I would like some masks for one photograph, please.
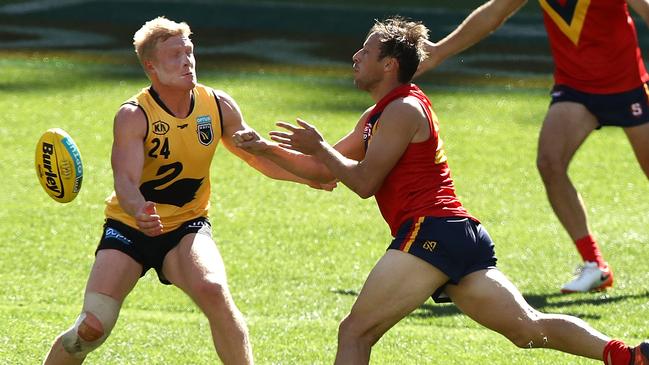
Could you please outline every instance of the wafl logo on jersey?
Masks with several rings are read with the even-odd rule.
[[[197,132],[200,143],[206,146],[210,145],[214,139],[214,135],[212,125],[212,118],[208,115],[205,115],[197,117]]]

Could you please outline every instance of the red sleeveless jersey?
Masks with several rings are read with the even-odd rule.
[[[555,64],[554,83],[565,85],[587,93],[605,94],[622,92],[637,88],[649,79],[638,45],[636,30],[625,0],[539,0],[544,16],[544,22],[548,35]]]
[[[396,99],[412,96],[418,99],[427,116],[430,129],[430,136],[426,141],[415,143],[410,143],[400,159],[386,177],[375,196],[377,203],[384,218],[390,227],[392,235],[395,236],[400,225],[410,218],[425,216],[442,217],[468,217],[475,220],[465,209],[457,198],[443,146],[443,142],[439,137],[439,128],[437,119],[432,109],[431,103],[424,93],[414,84],[405,84],[394,89],[379,101],[374,107],[366,119],[363,137],[366,149],[371,141],[372,132],[379,127],[380,115],[388,104]]]

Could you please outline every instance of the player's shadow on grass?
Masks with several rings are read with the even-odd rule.
[[[559,293],[543,294],[524,294],[523,296],[532,307],[542,312],[550,313],[559,308],[566,307],[579,307],[587,305],[601,306],[605,306],[629,300],[641,299],[645,299],[649,298],[649,290],[643,293],[627,294],[617,294],[611,295],[603,293],[581,294],[568,295]],[[459,315],[463,313],[453,304],[436,304],[431,299],[422,305],[408,316],[418,318],[429,318]],[[576,316],[583,319],[600,319],[601,315],[596,315],[567,310],[560,313]],[[357,296],[358,292],[354,290],[349,290],[335,289],[331,292],[342,295],[348,295]]]

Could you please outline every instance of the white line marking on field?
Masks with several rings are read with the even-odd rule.
[[[197,55],[208,54],[225,54],[244,55],[275,62],[302,65],[340,65],[351,64],[351,60],[347,63],[312,55],[311,50],[319,48],[319,42],[292,41],[281,39],[257,39],[251,41],[232,43],[216,46],[197,46],[196,51]]]
[[[211,54],[242,55],[275,62],[298,65],[320,65],[343,66],[349,63],[339,60],[329,59],[315,55],[313,51],[319,48],[320,42],[293,41],[284,39],[258,39],[253,41],[236,42],[215,46],[196,47],[197,54]],[[461,10],[430,7],[380,6],[345,5],[321,3],[290,3],[278,1],[254,1],[233,3],[229,0],[166,0],[166,2],[182,3],[187,5],[196,4],[204,4],[230,6],[253,9],[261,12],[273,10],[301,9],[314,12],[323,11],[339,11],[341,16],[350,11],[395,11],[402,10],[412,14],[431,15],[438,17],[463,15]],[[10,49],[31,48],[86,48],[98,48],[117,43],[109,36],[100,34],[51,28],[7,26],[0,25],[0,31],[31,36],[38,39],[6,41],[0,41],[0,48]],[[439,71],[455,72],[461,74],[483,74],[487,73],[513,75],[535,74],[539,72],[503,70],[480,64],[486,61],[492,64],[496,62],[553,62],[550,56],[534,55],[530,56],[514,52],[503,54],[487,54],[459,55],[448,60],[439,67]],[[57,8],[97,2],[100,0],[35,0],[0,6],[0,14],[19,15],[45,11]],[[532,40],[546,37],[544,29],[536,24],[506,23],[493,36],[507,39],[523,37]],[[533,23],[540,23],[540,15],[518,14],[517,18],[525,17]],[[121,49],[102,50],[101,52],[132,52],[132,49]],[[139,0],[142,2],[154,4],[157,0]],[[446,25],[450,32],[455,25]]]

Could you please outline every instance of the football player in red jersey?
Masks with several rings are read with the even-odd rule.
[[[649,24],[649,3],[645,0],[539,0],[541,6],[555,64],[554,85],[551,94],[552,100],[541,129],[538,144],[537,165],[553,210],[573,241],[583,260],[575,278],[561,288],[564,293],[602,290],[613,285],[613,273],[602,256],[589,225],[584,204],[567,173],[571,159],[590,133],[603,126],[618,126],[623,128],[633,148],[636,157],[644,173],[649,177],[649,131],[648,76],[639,50],[635,26],[628,10],[627,3]],[[475,10],[452,32],[437,43],[427,42],[428,59],[423,62],[418,73],[432,69],[447,58],[471,46],[495,30],[524,4],[526,0],[491,0]]]
[[[326,182],[335,177],[364,199],[373,195],[394,237],[386,252],[371,271],[349,314],[339,325],[336,364],[368,364],[373,346],[390,328],[432,296],[437,300],[448,297],[467,315],[480,324],[502,334],[521,348],[549,348],[604,361],[607,365],[628,365],[631,357],[636,359],[635,365],[649,365],[649,341],[632,349],[620,341],[612,340],[576,317],[541,313],[532,308],[513,284],[497,269],[493,243],[486,230],[461,204],[457,198],[439,133],[439,123],[425,94],[411,80],[421,60],[426,56],[422,47],[429,31],[422,24],[397,18],[375,23],[361,49],[353,56],[354,80],[357,87],[369,93],[376,103],[364,112],[353,130],[333,147],[326,142],[314,126],[298,119],[298,126],[280,123],[288,132],[270,132],[275,143],[261,138],[252,130],[235,136],[235,143],[250,152],[264,156],[297,175],[307,179]]]

